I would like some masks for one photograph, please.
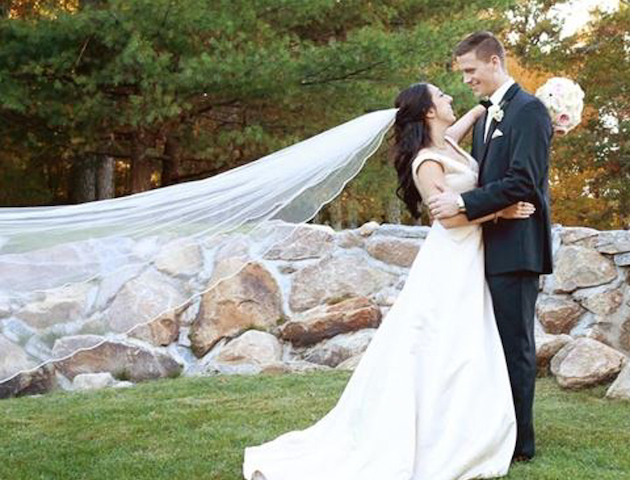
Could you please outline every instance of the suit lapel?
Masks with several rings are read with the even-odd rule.
[[[490,144],[492,140],[492,136],[497,127],[498,123],[493,118],[490,125],[487,137],[487,140],[483,143],[481,159],[479,163],[479,171],[481,172],[485,163],[486,158],[488,153]],[[509,103],[516,94],[520,89],[520,86],[515,82],[507,91],[504,96],[501,102],[503,112],[505,112],[509,106]],[[481,138],[483,139],[483,129]],[[485,127],[485,120],[484,125]]]
[[[478,159],[478,163],[480,163],[484,145],[483,138],[484,129],[487,113],[487,111],[483,118],[479,119],[476,123],[474,127],[473,138],[473,150],[472,154],[475,159]]]

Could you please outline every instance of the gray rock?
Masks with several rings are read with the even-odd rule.
[[[630,231],[624,230],[617,230],[615,231],[604,231],[599,234],[597,246],[596,247],[599,252],[609,254],[616,254],[630,252]]]
[[[397,281],[397,276],[369,265],[364,255],[358,252],[350,250],[341,255],[324,259],[316,264],[307,266],[293,274],[289,303],[291,310],[295,312],[300,312],[337,299],[371,295],[384,288],[392,285]]]
[[[328,340],[319,343],[305,351],[302,355],[304,360],[313,363],[326,365],[334,368],[346,360],[352,357],[363,353],[368,346],[376,330],[375,328],[367,328],[354,332],[337,335]]]
[[[562,244],[567,245],[576,244],[587,247],[595,247],[597,243],[597,238],[599,231],[595,229],[584,227],[565,227],[561,230],[560,237],[561,235]]]
[[[109,325],[113,332],[125,332],[138,325],[149,321],[170,311],[183,304],[186,299],[186,292],[182,286],[170,278],[152,269],[146,271],[139,276],[126,283],[118,293],[109,307],[104,314],[104,319]]]
[[[555,262],[555,292],[571,292],[579,288],[595,286],[611,282],[617,278],[617,271],[614,265],[610,260],[594,250],[588,248],[576,246],[566,246],[559,249]]]
[[[345,230],[344,231],[336,232],[335,235],[335,242],[338,247],[347,249],[356,247],[363,248],[365,244],[365,239],[355,231]]]
[[[368,328],[377,328],[381,321],[381,312],[377,305],[364,296],[345,300],[332,305],[321,306],[310,310],[299,317],[286,322],[279,329],[280,337],[298,347],[313,345],[323,340],[340,334]]]
[[[7,398],[41,394],[50,391],[57,387],[56,371],[54,365],[47,364],[33,370],[23,371],[7,380],[0,382],[0,398]]]
[[[269,333],[256,330],[248,330],[238,337],[225,344],[217,356],[215,361],[222,362],[231,362],[244,361],[250,363],[257,363],[262,365],[281,361],[282,355],[282,346],[278,339],[273,335]]]
[[[43,329],[59,323],[67,323],[84,319],[88,315],[93,299],[95,291],[95,287],[89,283],[81,283],[46,291],[43,300],[30,303],[26,305],[15,313],[15,317],[23,321],[32,327]]]
[[[624,267],[629,266],[630,266],[630,252],[626,253],[624,253],[615,255],[614,258],[614,263],[618,266]]]
[[[613,313],[620,307],[623,300],[623,293],[622,288],[608,285],[601,286],[578,290],[573,293],[573,297],[580,301],[583,306],[590,311],[598,315],[609,315]]]
[[[135,382],[158,378],[179,376],[183,366],[176,361],[169,355],[157,349],[152,349],[132,343],[110,341],[108,340],[91,349],[79,351],[69,358],[55,361],[55,366],[63,375],[72,380],[78,375],[84,373],[109,372],[116,378]]]
[[[278,260],[293,261],[314,258],[320,258],[331,252],[334,247],[334,231],[331,227],[323,226],[309,225],[307,226],[299,226],[285,239],[270,248],[269,251],[265,254],[264,259],[271,260]]]
[[[626,362],[626,366],[622,370],[616,379],[608,389],[606,395],[607,398],[618,399],[630,400],[630,362]]]
[[[155,346],[166,346],[176,341],[179,337],[179,324],[174,313],[170,312],[150,322],[139,325],[133,328],[128,334],[131,337],[137,338]]]
[[[415,240],[405,240],[394,238],[384,238],[377,236],[370,239],[366,246],[367,252],[373,257],[383,262],[397,266],[404,267],[410,267],[416,257],[421,245],[421,241]]]
[[[0,334],[0,381],[4,380],[13,375],[21,371],[35,367],[35,364],[24,349],[18,345],[12,342],[4,336]]]
[[[426,238],[430,230],[430,226],[413,226],[398,224],[382,224],[375,232],[377,236],[394,237],[408,239],[418,239],[422,240]]]
[[[276,325],[283,317],[282,304],[279,286],[272,275],[262,264],[253,262],[248,264],[235,275],[221,281],[203,295],[198,315],[190,328],[190,338],[193,352],[199,357],[203,356],[223,337],[234,336],[252,327],[266,329]]]
[[[625,361],[625,355],[602,343],[590,338],[580,338],[563,347],[553,358],[551,362],[551,372],[555,375],[559,385],[565,388],[576,389],[593,386],[612,380],[621,370]]]
[[[32,357],[36,359],[41,362],[47,361],[51,358],[52,354],[51,348],[49,346],[41,337],[35,336],[31,336],[24,346],[25,351]]]
[[[572,338],[567,334],[555,335],[537,331],[535,336],[536,350],[537,372],[539,376],[544,376],[548,374],[550,361],[557,354],[559,350],[572,341]]]
[[[119,389],[120,388],[128,388],[133,387],[136,385],[132,382],[128,381],[120,381],[113,384],[112,387],[113,388]]]
[[[577,303],[569,296],[563,296],[555,295],[553,296],[541,295],[537,301],[536,310],[537,317],[547,333],[557,334],[564,333],[568,333],[575,325],[584,311],[581,306]]]
[[[112,386],[117,382],[109,372],[102,372],[100,373],[96,373],[80,374],[75,376],[72,383],[73,390],[97,390]]]
[[[130,264],[111,272],[103,276],[100,282],[95,302],[95,308],[101,310],[106,307],[125,284],[134,278],[138,276],[143,266],[139,264]]]
[[[78,335],[59,338],[55,342],[52,349],[52,356],[58,359],[70,355],[76,351],[83,348],[90,348],[105,340],[105,337],[97,335],[85,334],[87,335]]]
[[[176,240],[163,246],[155,260],[155,267],[162,272],[175,277],[182,277],[187,278],[195,275],[203,269],[203,258],[201,250],[198,244],[191,240],[187,239],[185,240]]]
[[[5,337],[15,343],[24,344],[31,337],[37,333],[36,330],[16,318],[11,317],[0,321],[0,330]]]
[[[378,230],[380,226],[378,222],[374,221],[364,223],[361,227],[360,226],[357,230],[360,236],[367,237],[371,235]]]

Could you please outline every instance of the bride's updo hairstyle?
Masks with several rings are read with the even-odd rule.
[[[415,220],[420,217],[419,206],[421,202],[421,198],[414,183],[411,168],[412,161],[421,149],[430,145],[430,135],[429,126],[426,121],[426,115],[429,109],[434,106],[427,83],[416,83],[401,92],[395,100],[395,107],[399,109],[396,115],[393,132],[393,141],[392,154],[399,181],[396,194],[406,205]]]

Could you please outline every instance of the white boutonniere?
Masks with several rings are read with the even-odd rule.
[[[504,116],[504,112],[502,109],[501,105],[497,104],[492,104],[488,109],[488,113],[497,123],[501,122]]]

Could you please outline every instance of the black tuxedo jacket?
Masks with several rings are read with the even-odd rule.
[[[485,268],[488,275],[522,271],[529,271],[544,274],[552,272],[552,259],[550,213],[548,190],[549,151],[553,130],[549,114],[540,100],[521,89],[518,84],[513,84],[504,95],[503,102],[504,117],[498,123],[492,120],[486,142],[483,141],[485,117],[480,118],[474,126],[472,154],[479,164],[479,187],[462,195],[470,221],[502,209],[520,201],[528,201],[536,206],[535,214],[527,219],[490,221],[482,224],[485,249]]]

